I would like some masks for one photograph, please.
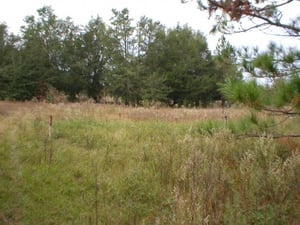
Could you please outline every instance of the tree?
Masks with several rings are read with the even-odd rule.
[[[38,17],[32,16],[27,16],[25,19],[26,25],[22,27],[22,39],[23,41],[20,53],[21,58],[20,71],[15,82],[16,87],[24,91],[22,99],[19,98],[22,96],[15,96],[15,98],[21,100],[30,99],[33,97],[45,97],[45,89],[50,85],[62,91],[69,91],[69,90],[71,79],[65,79],[64,75],[69,72],[70,68],[66,60],[67,56],[65,51],[67,48],[63,45],[70,40],[70,37],[74,34],[69,30],[73,27],[70,21],[59,20],[51,7],[47,6],[37,10],[38,14]]]
[[[159,22],[148,18],[144,16],[140,18],[137,24],[135,33],[137,42],[136,45],[136,58],[135,67],[138,72],[140,80],[140,91],[141,97],[145,104],[153,104],[158,102],[163,103],[167,103],[167,96],[169,93],[169,89],[166,85],[166,79],[158,73],[156,72],[157,68],[153,67],[147,63],[148,56],[150,51],[149,50],[154,43],[159,40],[160,34],[163,34],[165,31],[165,27]]]
[[[12,98],[13,92],[14,92],[13,87],[13,82],[15,75],[18,71],[19,57],[19,49],[20,39],[19,37],[12,34],[9,34],[7,29],[7,25],[3,23],[4,24],[0,24],[0,99],[2,100],[8,98],[8,99]]]
[[[113,60],[111,65],[112,69],[110,78],[109,83],[109,92],[117,99],[121,98],[126,105],[131,104],[135,104],[139,101],[139,97],[137,85],[139,81],[137,74],[132,65],[134,62],[134,46],[136,42],[134,38],[134,28],[132,25],[132,18],[130,18],[128,9],[124,8],[123,10],[119,11],[112,9],[114,16],[110,19],[111,23],[111,27],[110,28],[112,40],[115,44],[115,50],[113,56]]]
[[[112,27],[112,35],[119,45],[119,49],[124,59],[128,60],[130,59],[130,55],[134,52],[134,44],[136,40],[133,39],[133,36],[134,28],[132,24],[133,19],[129,17],[129,11],[126,7],[121,11],[117,11],[116,9],[112,9],[113,14],[114,14],[112,18],[110,19]]]
[[[49,50],[55,43],[54,36],[50,33],[54,31],[53,24],[55,20],[55,16],[51,8],[46,7],[38,10],[39,18],[37,19],[33,16],[28,16],[25,18],[26,26],[22,26],[22,38],[23,42],[20,54],[21,59],[19,72],[16,76],[14,83],[15,94],[14,98],[18,100],[28,100],[33,98],[39,90],[40,86],[43,86],[51,82],[51,78],[56,75],[52,66],[51,60],[54,55]]]
[[[76,96],[79,92],[86,91],[87,87],[87,82],[82,72],[82,42],[81,35],[83,31],[82,28],[74,24],[70,17],[65,18],[67,19],[58,19],[56,23],[56,29],[57,33],[55,35],[58,41],[58,44],[55,51],[55,58],[52,57],[52,65],[58,73],[58,76],[55,76],[52,80],[52,85],[57,89],[66,93],[71,101],[76,100]]]
[[[147,54],[146,63],[154,74],[158,74],[162,77],[161,79],[167,87],[169,89],[167,97],[169,104],[188,105],[193,105],[197,106],[202,103],[205,105],[211,101],[219,98],[216,82],[221,81],[221,74],[216,71],[213,59],[208,49],[206,40],[202,34],[198,32],[193,32],[189,27],[185,26],[183,27],[177,26],[177,28],[168,30],[168,32],[159,34],[159,36],[154,43],[150,45]]]
[[[81,72],[80,63],[81,58],[80,53],[81,49],[80,36],[81,31],[78,26],[74,25],[70,18],[64,20],[57,17],[51,7],[47,6],[37,10],[38,17],[28,15],[25,19],[26,25],[22,27],[22,46],[20,52],[20,71],[15,80],[15,89],[19,89],[15,93],[20,92],[20,95],[13,97],[20,100],[30,99],[33,97],[41,98],[45,98],[48,87],[52,86],[58,90],[64,92],[68,95],[70,100],[74,100],[77,93],[85,89],[87,85]],[[23,90],[24,93],[19,91]],[[23,95],[22,99],[19,98]]]
[[[132,20],[129,16],[129,12],[126,8],[121,11],[112,10],[114,15],[111,19],[111,31],[113,42],[117,44],[117,47],[114,52],[113,55],[111,75],[109,84],[110,86],[110,91],[115,98],[121,98],[124,103],[128,105],[129,104],[135,105],[140,104],[143,99],[147,98],[148,101],[150,97],[147,89],[149,86],[150,73],[145,65],[145,60],[149,47],[156,39],[156,34],[165,28],[158,22],[154,22],[153,20],[146,17],[141,17],[136,26],[132,26]]]
[[[147,52],[150,45],[154,42],[156,38],[156,34],[164,29],[164,27],[160,22],[156,21],[155,22],[151,19],[144,16],[142,17],[141,17],[137,24],[136,29],[136,47],[137,51],[136,53],[137,57],[141,57],[145,56]]]
[[[85,28],[81,35],[80,48],[80,71],[85,81],[87,95],[98,101],[107,79],[108,73],[110,69],[110,65],[113,59],[113,55],[116,47],[113,42],[111,38],[111,34],[107,27],[100,17],[95,18],[90,20],[88,24]]]
[[[242,75],[237,62],[237,52],[235,48],[226,40],[225,36],[222,36],[219,40],[216,49],[214,58],[215,60],[217,71],[218,69],[223,74],[224,82],[226,78],[232,77],[238,79],[242,79]]]

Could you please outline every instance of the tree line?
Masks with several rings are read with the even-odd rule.
[[[25,25],[21,27],[19,35],[9,33],[6,23],[0,23],[0,99],[23,101],[35,98],[42,100],[46,98],[50,87],[66,94],[69,101],[76,101],[77,94],[83,94],[97,102],[108,96],[127,105],[151,104],[157,102],[169,105],[200,106],[205,106],[213,101],[221,99],[221,94],[218,84],[223,83],[230,76],[239,77],[240,73],[235,63],[235,50],[224,38],[220,40],[215,55],[209,50],[206,38],[202,33],[195,31],[186,25],[182,26],[178,25],[174,28],[167,28],[159,22],[143,16],[134,25],[128,9],[117,10],[112,8],[112,16],[109,24],[104,23],[100,16],[93,18],[84,26],[74,24],[71,18],[62,19],[57,17],[53,9],[49,5],[37,10],[37,16],[25,16]]]

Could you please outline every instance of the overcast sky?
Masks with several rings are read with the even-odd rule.
[[[146,16],[165,25],[170,28],[175,27],[178,23],[182,25],[187,24],[195,30],[201,31],[207,38],[210,47],[213,51],[219,36],[209,34],[213,21],[208,19],[208,15],[198,9],[196,1],[185,4],[181,4],[181,0],[2,0],[0,11],[0,22],[6,22],[10,32],[18,33],[25,17],[31,15],[37,15],[36,10],[48,4],[53,8],[54,12],[59,18],[64,19],[68,16],[78,25],[86,25],[91,18],[99,15],[107,24],[112,16],[111,9],[121,10],[128,7],[130,16],[137,21],[142,16]],[[239,47],[247,45],[254,46],[258,45],[262,48],[266,47],[270,39],[287,45],[291,45],[292,41],[277,38],[273,36],[264,35],[257,32],[252,32],[240,35],[232,35],[227,37],[231,44]],[[299,8],[293,11],[299,15],[300,10]]]

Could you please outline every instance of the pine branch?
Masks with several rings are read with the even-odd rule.
[[[277,113],[287,115],[300,115],[300,112],[291,111],[293,110],[291,109],[280,109],[266,108],[266,107],[262,109],[262,110],[273,113]]]
[[[300,27],[297,26],[296,21],[292,21],[295,22],[291,24],[281,23],[281,17],[282,13],[275,15],[269,15],[268,12],[273,10],[274,8],[277,9],[294,1],[292,0],[288,0],[282,3],[278,4],[274,4],[265,6],[266,7],[259,8],[255,6],[251,3],[247,1],[238,0],[226,1],[211,0],[207,0],[208,4],[206,7],[202,2],[203,1],[198,1],[200,8],[204,10],[208,10],[210,15],[218,10],[222,11],[229,16],[231,21],[240,21],[242,18],[247,17],[250,19],[256,19],[262,22],[239,31],[233,31],[236,32],[246,32],[250,30],[260,28],[266,26],[271,26],[281,28],[285,30],[290,36],[299,37],[300,33]]]

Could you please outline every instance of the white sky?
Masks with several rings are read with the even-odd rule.
[[[209,32],[212,26],[213,22],[208,20],[208,15],[198,9],[196,1],[185,4],[181,4],[181,0],[0,0],[0,22],[6,22],[10,32],[18,33],[25,17],[31,15],[37,15],[36,10],[46,5],[52,6],[54,12],[59,18],[64,19],[68,16],[78,25],[86,25],[91,18],[99,15],[107,24],[112,16],[111,9],[114,8],[121,11],[125,7],[129,9],[129,16],[137,20],[142,16],[146,16],[160,22],[168,27],[175,27],[178,23],[181,25],[187,24],[195,30],[201,31],[207,38],[210,49],[214,49],[218,39],[216,35],[210,35]],[[273,36],[267,36],[257,32],[247,32],[249,33],[228,36],[226,37],[234,46],[259,46],[264,49],[271,39],[286,45],[299,47],[300,41],[283,39],[277,38]],[[300,8],[296,8],[293,13],[298,13],[299,17]]]

